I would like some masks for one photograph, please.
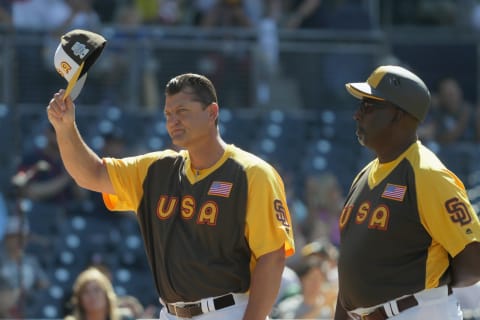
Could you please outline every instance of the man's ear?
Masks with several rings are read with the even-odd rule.
[[[209,113],[209,117],[211,117],[214,121],[218,118],[219,114],[219,107],[217,103],[213,102],[214,103],[211,103],[209,107],[210,109]]]

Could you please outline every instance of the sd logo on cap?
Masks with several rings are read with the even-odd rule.
[[[65,34],[61,37],[61,41],[56,50],[54,58],[54,64],[56,69],[61,76],[67,80],[68,84],[64,97],[70,95],[73,101],[78,96],[84,85],[87,76],[87,72],[101,54],[106,43],[106,39],[100,35],[89,31],[79,29],[75,29]]]

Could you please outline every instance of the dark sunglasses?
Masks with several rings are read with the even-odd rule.
[[[397,107],[387,101],[373,100],[361,100],[359,104],[358,110],[362,113],[365,114],[369,114],[376,110],[377,109],[385,108],[389,106]]]

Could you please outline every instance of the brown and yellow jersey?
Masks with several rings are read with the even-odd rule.
[[[366,166],[355,179],[350,190],[340,219],[341,247],[339,259],[340,299],[347,310],[372,306],[425,289],[438,287],[449,282],[449,259],[456,256],[468,243],[480,240],[480,224],[467,196],[463,183],[441,163],[439,159],[418,141],[392,162],[381,164],[376,159]]]
[[[193,301],[230,292],[245,292],[249,290],[251,271],[258,257],[284,246],[287,257],[293,253],[294,246],[290,215],[287,207],[283,182],[274,168],[259,158],[230,144],[221,159],[211,168],[195,172],[191,169],[188,151],[175,152],[170,150],[151,153],[139,156],[120,159],[104,158],[109,175],[115,189],[115,195],[104,194],[105,205],[111,210],[131,210],[137,213],[147,255],[159,295],[166,302]]]

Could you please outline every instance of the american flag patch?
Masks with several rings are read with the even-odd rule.
[[[212,183],[208,192],[208,195],[220,196],[225,197],[229,197],[233,184],[228,182],[214,181]]]
[[[392,184],[388,183],[385,188],[381,196],[381,197],[398,201],[403,201],[407,188],[406,186]]]

